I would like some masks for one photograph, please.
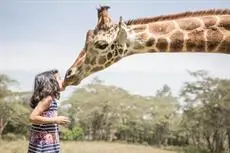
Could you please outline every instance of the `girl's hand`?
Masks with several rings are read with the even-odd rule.
[[[70,123],[70,121],[68,117],[62,116],[59,116],[55,117],[55,122],[58,124],[64,125],[68,123]]]

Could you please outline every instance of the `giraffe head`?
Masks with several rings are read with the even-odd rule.
[[[65,77],[64,86],[73,85],[78,85],[81,81],[82,80],[91,74],[104,69],[109,66],[121,59],[127,52],[127,32],[128,30],[126,25],[122,20],[122,18],[120,18],[119,24],[108,24],[106,25],[102,24],[98,24],[94,30],[90,30],[88,31],[86,36],[85,45],[78,57],[73,64],[67,71]],[[99,23],[100,23],[102,19],[99,19]]]

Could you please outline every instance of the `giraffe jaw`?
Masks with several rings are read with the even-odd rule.
[[[71,84],[72,86],[76,86],[80,84],[81,81],[78,80],[76,81]]]
[[[63,85],[64,87],[71,86],[76,86],[80,84],[81,81],[82,80],[77,77],[72,77],[70,78],[65,78],[64,81]]]

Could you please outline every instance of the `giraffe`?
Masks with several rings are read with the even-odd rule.
[[[192,52],[199,53],[197,52],[210,53],[219,53],[230,54],[230,9],[214,9],[191,12],[184,12],[176,14],[146,18],[142,18],[125,21],[124,22],[121,16],[118,24],[112,22],[108,12],[109,6],[101,6],[98,10],[98,22],[95,29],[87,31],[85,45],[78,57],[66,73],[64,82],[64,86],[77,85],[86,77],[94,73],[102,70],[117,62],[123,58],[134,54],[147,53],[152,53],[165,52],[169,53],[180,52]]]

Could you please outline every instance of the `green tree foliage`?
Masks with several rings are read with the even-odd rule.
[[[185,101],[183,118],[182,125],[186,130],[187,134],[190,139],[192,145],[201,150],[213,153],[220,153],[229,150],[230,144],[229,142],[230,138],[229,128],[230,126],[229,121],[230,109],[229,98],[230,90],[230,84],[229,80],[222,79],[216,78],[212,78],[208,76],[207,72],[201,71],[196,72],[190,74],[195,77],[195,81],[191,82],[187,82],[183,88],[181,94]]]
[[[79,126],[76,125],[76,126],[71,129],[65,128],[62,129],[61,139],[64,140],[83,140],[84,136],[84,134],[83,129]]]
[[[27,121],[29,110],[26,106],[19,102],[25,101],[23,100],[22,99],[22,95],[24,95],[24,93],[15,93],[10,90],[9,87],[12,83],[16,83],[16,81],[11,79],[9,76],[5,75],[0,75],[0,137],[2,137],[2,134],[5,133],[11,132],[18,133],[22,133],[23,131],[24,135],[27,131],[26,125],[29,123]]]
[[[70,118],[72,117],[73,123],[79,123],[84,130],[85,139],[94,140],[109,140],[107,141],[117,140],[135,143],[143,143],[163,145],[167,145],[169,139],[173,139],[173,131],[170,129],[174,118],[178,115],[176,111],[178,107],[177,98],[172,96],[171,89],[166,85],[161,89],[157,91],[156,96],[146,97],[137,95],[133,95],[122,89],[114,86],[103,85],[101,81],[97,78],[93,83],[78,89],[64,104],[71,104],[71,106],[68,110]]]
[[[10,84],[15,83],[16,83],[16,81],[12,79],[8,76],[4,74],[0,74],[0,99],[4,98],[5,97],[11,93],[9,89],[8,88]]]

